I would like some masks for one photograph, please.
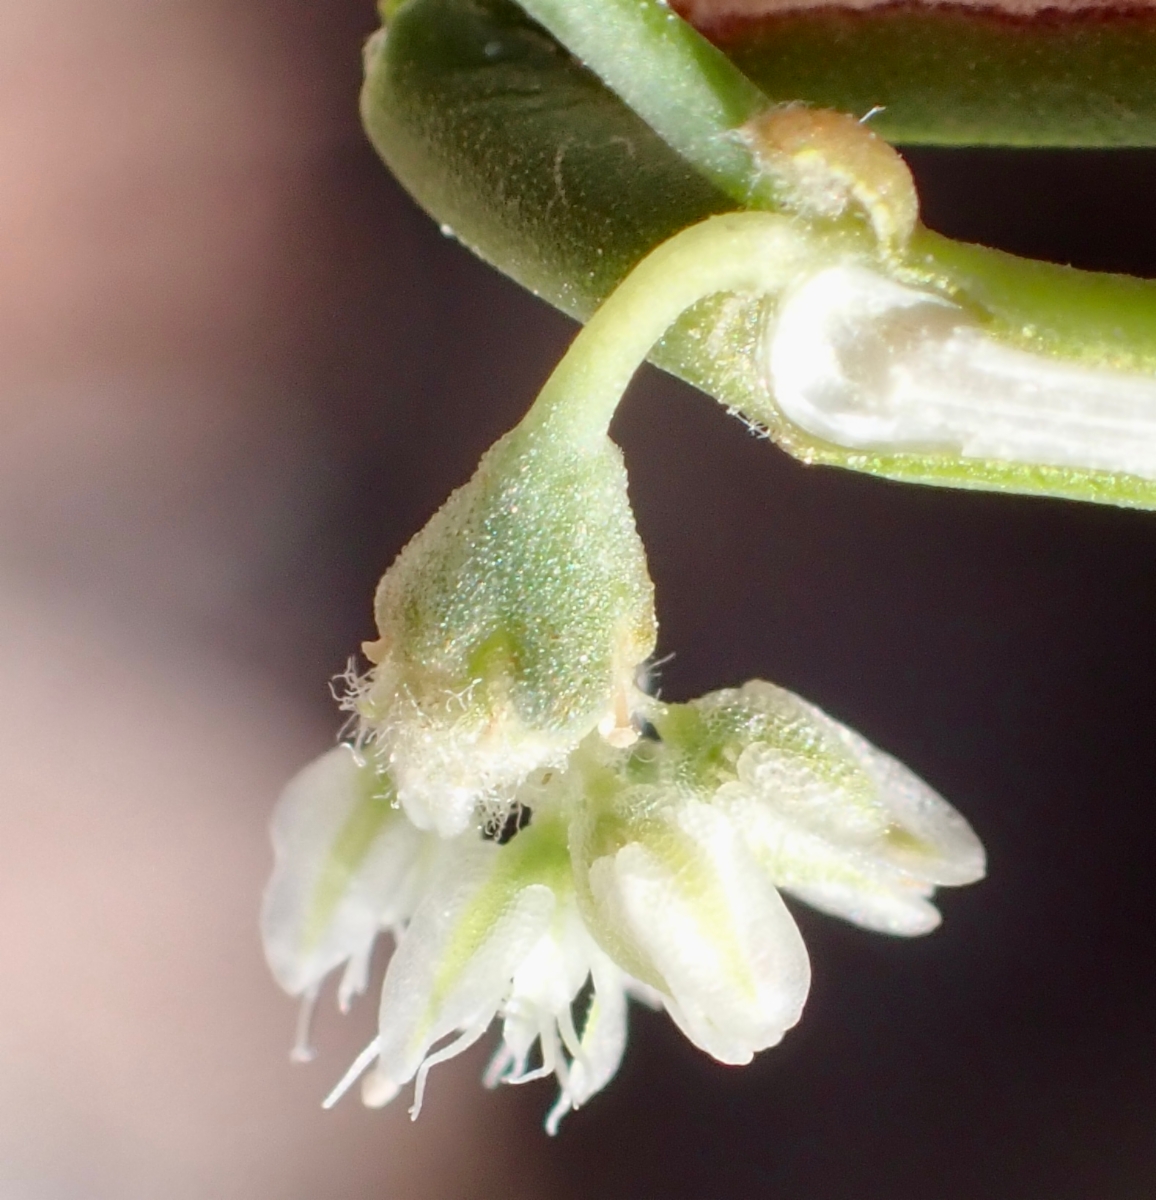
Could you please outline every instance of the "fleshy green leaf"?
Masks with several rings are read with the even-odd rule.
[[[665,238],[710,214],[734,209],[737,201],[714,186],[594,76],[513,6],[501,0],[407,0],[368,48],[362,117],[378,151],[421,205],[481,256],[565,311],[584,320],[638,261]],[[906,283],[926,286],[967,309],[988,335],[1021,348],[1112,370],[1151,372],[1156,366],[1156,284],[1125,277],[1088,273],[960,244],[919,228],[893,273]],[[768,310],[764,300],[726,297],[706,301],[693,308],[657,346],[652,358],[757,423],[796,457],[910,481],[1054,495],[1143,507],[1156,507],[1156,483],[1136,476],[1053,466],[971,460],[944,453],[884,453],[838,447],[787,423],[770,398],[759,372],[759,341]]]
[[[830,5],[706,29],[731,59],[775,101],[800,100],[861,115],[879,107],[871,128],[889,140],[908,144],[1085,147],[1153,146],[1156,142],[1156,9],[1066,12],[1057,9],[1019,18],[992,10],[955,5],[886,5],[859,11]]]

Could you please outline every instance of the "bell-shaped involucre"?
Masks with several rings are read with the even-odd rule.
[[[728,817],[773,883],[815,907],[868,928],[897,935],[923,934],[938,926],[941,916],[929,900],[936,886],[968,884],[984,877],[985,857],[981,843],[962,816],[904,766],[796,695],[763,681],[751,681],[742,688],[717,691],[687,705],[672,705],[654,715],[662,739],[663,773],[676,786],[709,798],[712,808]]]
[[[669,1013],[691,1041],[722,1062],[748,1063],[755,1052],[776,1044],[800,1017],[810,982],[809,961],[799,931],[776,890],[726,816],[708,804],[644,782],[631,783],[629,764],[613,783],[612,772],[585,771],[586,804],[576,814],[571,836],[577,890],[588,926],[611,957],[626,971],[656,989]],[[631,757],[646,758],[646,749]]]
[[[381,581],[374,604],[380,639],[365,649],[375,666],[354,698],[367,748],[387,761],[403,808],[416,825],[452,837],[473,824],[501,822],[520,783],[538,767],[562,764],[571,750],[594,729],[618,744],[632,741],[637,672],[655,645],[653,590],[627,496],[625,471],[619,450],[605,437],[579,439],[547,422],[524,422],[486,453],[472,479],[455,493],[400,555]]]
[[[279,983],[292,995],[312,995],[328,972],[345,962],[349,963],[339,991],[343,1007],[364,988],[372,945],[381,929],[401,926],[414,906],[424,872],[437,849],[437,841],[415,829],[396,807],[393,789],[387,777],[349,745],[339,745],[300,771],[285,788],[271,825],[276,864],[264,897],[261,926],[266,956]]]
[[[387,1104],[415,1076],[414,1117],[420,1109],[426,1076],[432,1066],[458,1054],[482,1036],[496,1017],[503,1020],[503,1040],[486,1076],[487,1084],[519,1083],[554,1073],[562,1091],[546,1125],[551,1134],[566,1111],[576,1108],[607,1083],[617,1070],[626,1042],[626,999],[628,992],[648,998],[648,989],[634,986],[597,947],[584,928],[574,901],[564,823],[545,819],[524,830],[505,846],[466,834],[448,845],[439,870],[404,934],[385,976],[380,1011],[380,1034],[367,1053],[378,1061],[363,1082],[362,1097],[371,1105]],[[590,979],[594,986],[576,1029],[574,1007]],[[529,1069],[536,1043],[540,1066]]]

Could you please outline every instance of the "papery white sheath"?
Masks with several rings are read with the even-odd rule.
[[[1156,377],[1092,367],[1015,348],[994,339],[966,311],[931,292],[900,284],[860,265],[822,269],[785,295],[766,336],[765,359],[768,383],[784,415],[807,431],[839,446],[894,452],[949,452],[966,458],[1120,472],[1156,480]]]

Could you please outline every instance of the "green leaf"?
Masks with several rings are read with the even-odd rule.
[[[719,135],[739,128],[767,107],[767,97],[723,54],[660,0],[522,0],[519,5],[593,72],[672,148],[731,198],[747,205],[763,192],[774,198],[756,163],[750,147],[737,138]]]
[[[571,315],[584,320],[647,252],[679,230],[711,214],[735,209],[738,203],[706,179],[593,75],[512,5],[500,0],[408,0],[369,47],[362,105],[364,123],[379,153],[418,202],[483,258]],[[906,282],[929,285],[974,312],[991,335],[1029,349],[1117,369],[1152,371],[1156,366],[1156,284],[1033,262],[918,231],[898,274]],[[1057,467],[965,460],[945,454],[884,454],[840,448],[786,424],[769,398],[758,373],[758,342],[765,315],[764,301],[732,297],[709,300],[692,309],[657,346],[652,359],[755,421],[795,456],[910,481],[1053,495],[1156,508],[1156,483],[1138,477]]]
[[[1156,145],[1156,11],[1051,12],[1021,18],[962,6],[924,7],[895,5],[857,11],[830,6],[722,28],[714,36],[733,61],[774,100],[800,99],[860,115],[880,106],[871,128],[888,140],[910,144],[1115,147]]]

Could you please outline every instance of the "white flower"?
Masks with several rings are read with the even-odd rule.
[[[776,889],[783,889],[814,906],[871,929],[906,935],[929,932],[940,920],[930,898],[937,885],[970,883],[984,875],[983,847],[959,814],[903,766],[792,693],[759,680],[738,689],[719,691],[687,705],[652,705],[652,719],[659,738],[620,752],[589,742],[574,756],[569,778],[575,815],[571,838],[576,881],[584,915],[594,936],[622,968],[657,988],[669,1013],[693,1042],[721,1061],[739,1064],[777,1041],[799,1018],[809,984],[808,959],[800,936]]]
[[[595,944],[585,929],[570,888],[558,901],[551,926],[517,968],[508,997],[502,1007],[502,1042],[486,1074],[487,1087],[501,1082],[517,1084],[554,1073],[562,1089],[546,1121],[547,1132],[554,1134],[562,1117],[602,1089],[616,1073],[625,1050],[627,1031],[627,999],[630,994],[654,1004],[650,991],[628,978]],[[575,1026],[572,1009],[589,980],[592,985],[579,1032]],[[535,1042],[539,1045],[540,1064],[535,1070],[528,1067]]]
[[[616,1072],[625,1047],[627,995],[656,1003],[649,988],[628,978],[591,939],[575,906],[564,820],[550,811],[545,790],[525,792],[544,807],[538,819],[503,846],[472,831],[452,840],[421,832],[395,805],[392,785],[376,763],[343,744],[304,768],[286,788],[273,821],[275,867],[263,904],[262,929],[268,961],[282,987],[305,1000],[294,1057],[308,1058],[308,1019],[321,982],[332,969],[347,963],[338,994],[343,1011],[363,988],[377,933],[389,928],[399,943],[386,972],[380,1007],[380,1032],[325,1103],[331,1104],[373,1063],[362,1089],[366,1104],[385,1104],[416,1076],[414,1116],[420,1108],[425,1079],[430,1067],[464,1050],[500,1018],[503,1040],[487,1074],[487,1084],[523,1082],[554,1073],[562,1091],[546,1122],[552,1134],[563,1115],[598,1092]]]
[[[612,1079],[624,1052],[628,997],[663,1005],[691,1041],[721,1062],[740,1064],[779,1041],[800,1017],[811,979],[806,949],[778,889],[867,927],[902,934],[927,933],[940,919],[929,898],[937,885],[966,883],[983,875],[983,848],[960,816],[905,768],[791,693],[757,681],[683,705],[649,704],[656,736],[619,749],[595,731],[570,755],[566,769],[535,772],[516,793],[519,818],[485,836],[473,828],[452,839],[419,831],[395,805],[390,779],[376,760],[342,745],[307,767],[288,786],[273,824],[277,863],[262,913],[267,955],[283,987],[311,1003],[326,972],[348,962],[339,993],[343,1007],[362,988],[375,936],[388,927],[399,941],[384,977],[377,1034],[325,1103],[332,1104],[361,1076],[364,1102],[384,1105],[413,1081],[416,1117],[430,1068],[470,1047],[500,1020],[502,1039],[485,1078],[490,1085],[555,1075],[561,1093],[546,1122],[549,1131]]]
[[[644,784],[626,787],[612,805],[577,817],[573,841],[576,874],[584,912],[592,932],[620,966],[655,988],[668,1012],[691,1041],[723,1063],[748,1063],[755,1052],[776,1044],[800,1016],[810,983],[809,961],[799,931],[776,890],[726,816],[708,804]]]
[[[519,1083],[554,1073],[562,1091],[546,1123],[551,1134],[566,1111],[581,1105],[615,1074],[626,1043],[626,994],[637,989],[590,939],[574,903],[563,825],[545,817],[504,846],[468,834],[453,842],[389,965],[382,991],[378,1036],[334,1094],[336,1098],[359,1069],[376,1060],[363,1082],[362,1097],[370,1106],[388,1103],[410,1080],[416,1080],[412,1115],[418,1114],[429,1069],[466,1049],[483,1035],[497,1017],[502,1019],[502,1043],[487,1073],[486,1083]],[[571,1010],[590,979],[593,985],[590,1002],[577,1030]],[[529,1067],[536,1042],[540,1066]]]
[[[399,929],[415,905],[424,873],[437,849],[436,841],[416,829],[396,807],[393,786],[375,764],[347,745],[339,745],[304,768],[285,788],[271,826],[276,865],[262,904],[261,928],[267,960],[278,982],[291,994],[312,999],[325,975],[343,963],[348,963],[339,991],[342,1009],[364,989],[373,941],[383,928]],[[298,1053],[308,1054],[301,1038]]]
[[[350,702],[361,717],[362,736],[388,763],[402,805],[415,825],[449,837],[508,812],[516,788],[537,768],[563,765],[572,748],[596,728],[618,745],[632,740],[637,673],[655,646],[653,590],[626,493],[626,476],[619,451],[604,435],[574,443],[570,432],[528,420],[488,450],[477,470],[401,553],[379,584],[374,604],[380,639],[364,649],[375,665]]]
[[[940,915],[930,900],[936,886],[969,884],[983,877],[986,867],[983,846],[960,814],[906,767],[799,697],[764,681],[751,681],[742,688],[715,692],[685,706],[674,706],[654,719],[669,748],[681,747],[681,760],[670,768],[684,787],[712,790],[710,803],[733,822],[773,883],[817,908],[871,929],[898,935],[924,934],[939,925]]]

